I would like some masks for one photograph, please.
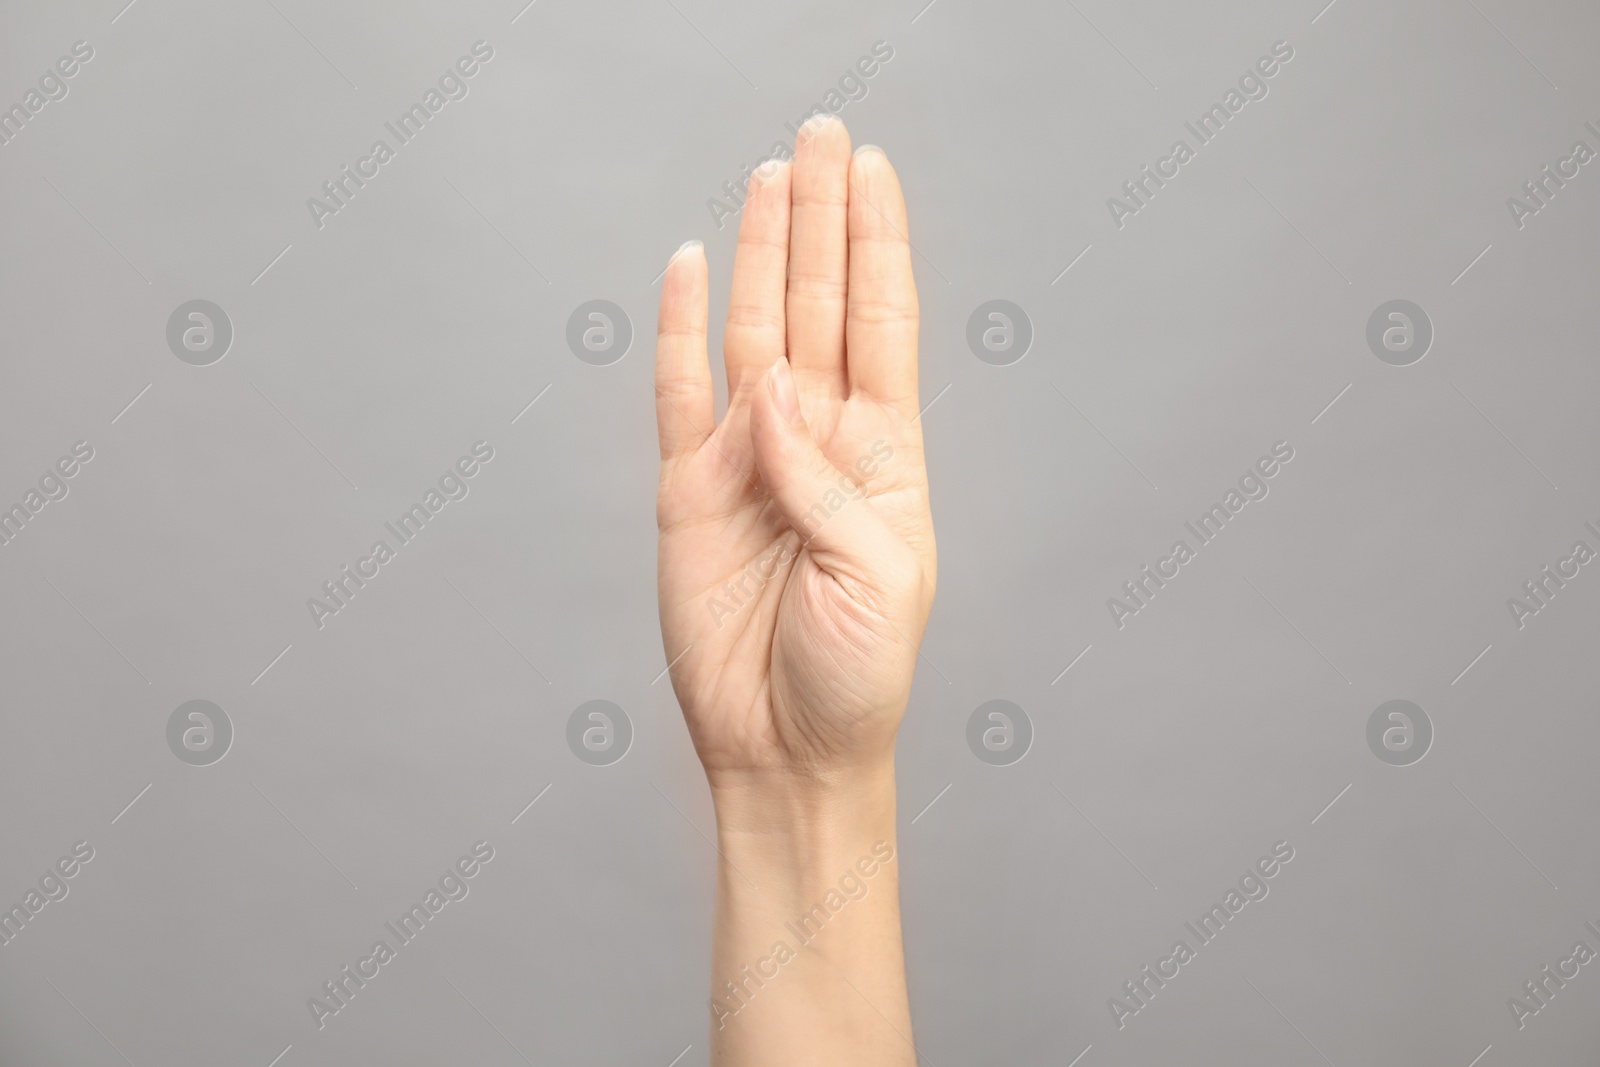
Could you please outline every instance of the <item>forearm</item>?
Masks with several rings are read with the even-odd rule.
[[[899,912],[893,766],[885,766],[822,780],[794,775],[754,774],[712,781],[720,851],[711,993],[712,1062],[717,1067],[787,1067],[791,1065],[914,1065]]]

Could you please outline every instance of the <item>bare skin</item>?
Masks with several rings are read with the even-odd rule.
[[[801,129],[793,164],[770,163],[754,176],[741,221],[724,347],[729,405],[718,423],[707,347],[708,267],[698,244],[679,250],[663,276],[655,382],[662,462],[658,500],[660,612],[673,685],[713,793],[720,853],[712,984],[712,1061],[720,1067],[914,1063],[900,927],[893,753],[936,583],[936,556],[918,412],[918,314],[903,196],[883,151],[866,146],[853,156],[843,123],[826,116]]]

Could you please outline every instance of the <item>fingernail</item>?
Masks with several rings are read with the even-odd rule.
[[[831,113],[825,111],[809,117],[798,130],[797,143],[802,144],[807,144],[831,125],[836,123],[841,124],[841,120]]]
[[[774,157],[765,161],[753,171],[750,186],[754,187],[757,183],[755,179],[759,179],[759,184],[764,185],[771,181],[785,165],[787,161]]]
[[[769,374],[769,387],[778,410],[791,424],[797,425],[802,421],[791,372],[787,359],[781,356],[774,363]]]
[[[887,155],[882,148],[873,144],[862,144],[854,150],[853,157],[859,156],[868,151],[876,152],[881,155]]]
[[[703,248],[703,244],[700,240],[692,239],[685,242],[677,249],[669,260],[669,265],[685,254],[694,250]]]

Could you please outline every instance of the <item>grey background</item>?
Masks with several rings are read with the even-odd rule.
[[[0,155],[0,496],[7,507],[80,438],[96,456],[0,555],[4,744],[0,746],[0,900],[7,908],[81,838],[97,855],[0,956],[0,1061],[27,1064],[705,1064],[713,815],[667,682],[655,607],[654,278],[684,238],[707,241],[717,343],[735,239],[705,207],[881,39],[895,55],[842,112],[856,141],[883,144],[906,184],[923,310],[922,389],[943,580],[899,749],[903,898],[917,1044],[927,1063],[1494,1065],[1593,1063],[1600,975],[1585,969],[1519,1033],[1505,1001],[1600,921],[1594,651],[1600,583],[1589,567],[1520,631],[1505,602],[1597,522],[1594,309],[1600,178],[1591,164],[1519,231],[1505,200],[1600,121],[1596,7],[1576,2],[1305,0],[734,4],[715,1],[360,3],[68,0],[6,7],[0,32],[0,102],[13,103],[80,38],[96,56]],[[497,455],[421,537],[319,632],[304,604],[480,438]],[[304,204],[480,38],[496,50],[469,89],[319,231]],[[421,936],[319,1031],[306,1000],[482,838],[497,855]],[[1105,602],[1280,439],[1296,458],[1144,611],[1117,630]],[[1120,1032],[1106,1004],[1279,839],[1297,855],[1256,902]],[[1296,52],[1257,100],[1120,231],[1105,204],[1280,39]],[[589,699],[614,700],[633,721],[632,751],[609,767],[581,763],[564,743],[567,716]],[[1036,335],[1025,360],[994,368],[965,347],[966,317],[990,298],[1025,307]],[[567,315],[594,298],[622,305],[637,335],[625,359],[596,368],[566,350]],[[1415,300],[1436,329],[1427,358],[1393,368],[1366,348],[1366,318],[1388,299]],[[236,336],[220,363],[194,368],[166,349],[167,315],[195,297],[224,307]],[[1421,763],[1389,767],[1366,747],[1371,710],[1400,697],[1426,709],[1436,738]],[[226,759],[190,767],[166,748],[167,717],[188,699],[215,700],[236,730]],[[966,748],[967,718],[989,699],[1015,700],[1035,726],[1026,759],[991,767]]]

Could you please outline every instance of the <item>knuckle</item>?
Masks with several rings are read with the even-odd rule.
[[[760,332],[782,331],[784,327],[784,317],[778,309],[764,305],[750,304],[738,304],[730,306],[726,327],[731,330],[738,329]]]
[[[658,340],[686,339],[693,340],[704,340],[707,335],[706,325],[694,322],[674,321],[663,321],[658,326],[657,334]]]
[[[845,269],[834,273],[812,272],[792,272],[788,280],[788,294],[790,298],[799,297],[812,297],[833,300],[843,300],[847,294],[848,284]]]
[[[836,184],[817,185],[806,183],[795,183],[792,194],[792,205],[797,208],[817,208],[843,210],[848,208],[849,201],[849,184]]]
[[[849,303],[849,315],[854,320],[875,325],[914,327],[919,322],[920,312],[915,300],[909,301],[895,298],[877,297],[853,294]]]
[[[737,242],[738,251],[749,250],[760,253],[775,252],[786,256],[788,249],[788,235],[786,229],[778,233],[767,233],[758,228],[741,228]]]

